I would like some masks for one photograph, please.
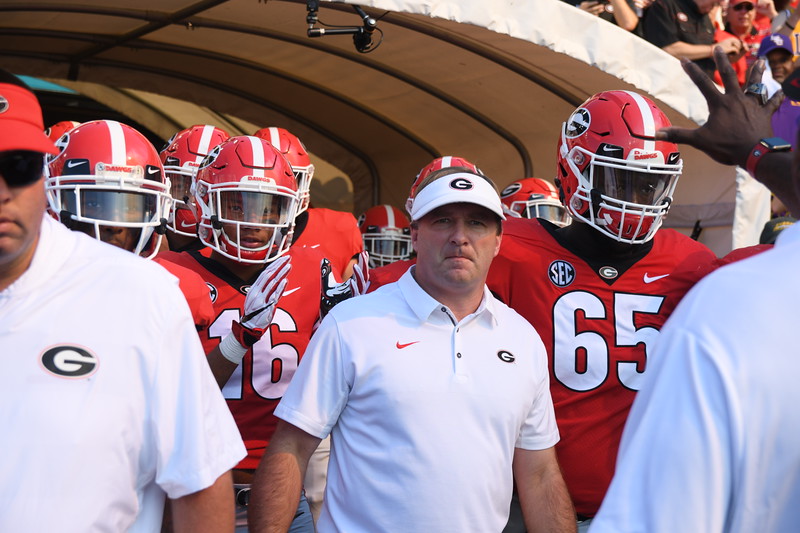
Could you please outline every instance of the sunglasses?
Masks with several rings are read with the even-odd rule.
[[[22,187],[32,184],[37,181],[42,177],[44,168],[44,155],[36,152],[22,151],[12,151],[0,155],[0,175],[9,187]]]
[[[750,3],[741,3],[734,6],[733,5],[733,9],[736,11],[750,11],[754,9],[754,5]]]

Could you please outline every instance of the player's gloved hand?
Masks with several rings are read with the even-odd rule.
[[[236,364],[240,363],[248,349],[252,347],[261,338],[271,322],[278,302],[284,291],[287,283],[287,277],[291,267],[289,256],[282,256],[269,264],[260,274],[249,290],[245,299],[242,318],[238,321],[232,321],[232,332],[224,338],[220,344],[220,351],[225,358]]]
[[[364,294],[369,280],[368,253],[364,251],[359,254],[357,262],[354,266],[353,273],[350,278],[341,283],[337,283],[331,269],[331,265],[328,259],[323,259],[321,263],[322,288],[320,312],[320,320],[338,303],[354,296]]]

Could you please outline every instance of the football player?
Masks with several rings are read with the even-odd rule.
[[[169,248],[174,251],[197,250],[203,247],[197,236],[197,226],[196,209],[190,189],[193,176],[205,156],[216,146],[229,138],[229,134],[222,129],[209,125],[193,125],[174,134],[159,154],[171,186],[170,192],[175,204],[167,224],[168,231],[166,235],[169,242]]]
[[[504,206],[504,213],[508,216],[520,218],[543,218],[559,226],[567,226],[571,220],[570,215],[559,199],[558,192],[553,184],[543,179],[532,177],[513,182],[503,189],[501,193],[501,200]]]
[[[44,133],[49,139],[55,143],[63,134],[73,129],[82,123],[75,121],[61,121],[56,123],[45,129]]]
[[[404,213],[392,205],[382,204],[370,208],[361,215],[358,220],[359,228],[362,234],[365,249],[369,255],[369,268],[376,268],[398,261],[410,259],[413,253],[410,234],[410,222]]]
[[[707,247],[672,229],[660,229],[683,166],[676,144],[655,140],[655,131],[671,124],[665,114],[650,100],[632,91],[604,91],[591,97],[575,110],[563,125],[558,144],[556,186],[574,222],[564,228],[541,218],[506,220],[501,251],[492,264],[487,282],[490,289],[531,323],[543,337],[549,355],[550,383],[561,439],[556,448],[583,532],[599,507],[612,476],[623,426],[647,365],[647,359],[661,327],[686,292],[713,267],[715,256]],[[518,531],[512,523],[505,531]]]
[[[249,453],[234,471],[234,481],[246,495],[254,471],[274,430],[276,419],[271,415],[295,371],[323,307],[352,294],[326,285],[330,279],[320,271],[328,267],[321,248],[291,244],[291,237],[299,202],[297,182],[287,159],[268,142],[255,136],[235,136],[215,147],[203,161],[195,176],[192,188],[198,212],[198,236],[208,251],[163,252],[159,257],[198,272],[211,288],[216,319],[201,338],[211,366],[236,421]],[[306,500],[302,498],[296,525],[303,531],[313,532],[313,524]],[[246,525],[246,496],[241,496],[237,510],[237,525]],[[361,271],[366,270],[365,259]]]
[[[293,244],[320,248],[332,264],[332,270],[337,280],[345,280],[350,278],[359,253],[363,251],[362,239],[355,217],[349,213],[323,208],[310,207],[310,189],[315,169],[304,145],[299,138],[284,128],[276,127],[267,127],[257,131],[253,135],[269,142],[284,155],[289,162],[297,182],[300,201],[293,231]]]
[[[84,123],[63,133],[56,144],[60,151],[57,155],[49,159],[45,186],[51,214],[71,229],[81,231],[95,238],[151,259],[159,250],[171,208],[170,186],[155,148],[140,132],[125,124],[109,120],[98,120]],[[198,330],[208,327],[213,317],[208,287],[196,274],[180,267],[158,261],[180,280],[180,286],[189,304]]]

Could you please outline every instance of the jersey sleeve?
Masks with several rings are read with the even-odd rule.
[[[340,221],[337,236],[342,241],[342,251],[343,251],[340,268],[339,275],[342,280],[346,279],[345,274],[352,258],[364,250],[363,243],[363,239],[355,218],[351,213],[341,213]]]
[[[154,338],[159,338],[157,363],[153,374],[148,403],[152,427],[150,432],[157,466],[156,483],[173,499],[207,488],[221,475],[236,465],[245,455],[245,449],[233,418],[210,371],[198,336],[191,319],[188,307],[176,288],[166,286],[160,291],[160,316],[154,318],[159,327],[153,333]]]
[[[346,379],[342,345],[336,321],[333,315],[327,315],[314,335],[303,356],[303,360],[275,411],[276,416],[319,438],[324,438],[330,433],[346,404],[350,385]]]
[[[168,258],[160,256],[152,259],[178,278],[179,282],[179,286],[188,304],[197,330],[199,331],[208,328],[214,320],[215,315],[208,285],[205,282],[196,272],[171,262]]]

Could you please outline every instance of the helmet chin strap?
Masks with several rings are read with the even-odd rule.
[[[599,223],[601,220],[599,216],[599,212],[602,201],[601,192],[596,188],[592,188],[590,192],[591,204],[588,208],[593,210],[593,218]],[[607,221],[601,221],[605,224],[607,224]]]
[[[155,234],[159,235],[163,235],[166,234],[167,229],[168,225],[168,222],[166,218],[161,218],[158,226],[156,226],[154,230]]]
[[[71,230],[75,230],[77,226],[76,227],[76,222],[72,217],[73,213],[67,210],[61,210],[59,214],[59,219],[65,226]]]

